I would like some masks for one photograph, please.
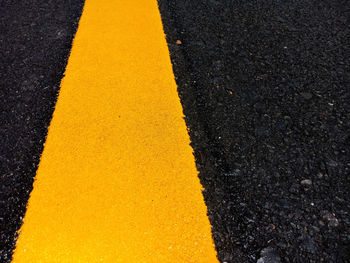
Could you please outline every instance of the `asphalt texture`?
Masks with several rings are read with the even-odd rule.
[[[220,1],[216,0],[198,1],[170,1],[159,1],[181,98],[194,149],[210,220],[213,226],[213,236],[221,262],[256,262],[260,263],[293,262],[350,262],[350,179],[349,175],[350,167],[350,2],[327,0],[268,0]]]
[[[46,1],[36,0],[23,1],[1,0],[0,5],[0,262],[9,262],[11,258],[17,231],[21,225],[27,202],[30,193],[45,138],[56,100],[60,82],[64,72],[71,46],[83,5],[83,0],[50,0]]]
[[[350,26],[350,2],[343,0],[264,0],[226,1],[222,0],[188,1],[158,0],[170,51],[179,92],[191,138],[201,182],[205,188],[204,195],[220,261],[229,263],[254,262],[262,263],[291,262],[350,262],[350,177]],[[66,63],[83,5],[83,0],[42,1],[38,0],[16,1],[5,0],[0,3],[0,262],[10,262],[16,232],[20,226],[30,192]]]

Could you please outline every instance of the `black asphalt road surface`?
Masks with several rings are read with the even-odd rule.
[[[63,75],[69,54],[73,37],[77,27],[84,0],[24,0],[20,1],[6,0],[0,0],[0,262],[10,262],[16,232],[20,227],[29,195],[32,188],[33,179],[38,165],[43,145],[58,93],[60,81]]]
[[[350,53],[350,2],[346,0],[189,0],[179,1],[158,0],[181,99],[195,154],[201,182],[206,189],[204,193],[219,259],[223,263],[243,263],[316,262],[335,263],[350,262]],[[9,262],[14,244],[15,233],[19,229],[38,163],[75,31],[82,8],[83,0],[42,1],[38,0],[14,1],[2,0],[0,7],[0,262]]]

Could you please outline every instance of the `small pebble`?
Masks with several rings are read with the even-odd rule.
[[[335,216],[335,215],[327,211],[326,210],[323,216],[323,219],[328,221],[328,226],[333,227],[337,227],[339,225],[339,221],[338,220]]]
[[[319,179],[323,178],[323,173],[318,173],[317,176]]]
[[[257,263],[279,263],[281,262],[281,258],[279,256],[276,252],[276,250],[270,247],[266,247],[268,248],[264,248],[261,252],[261,256],[257,261]]]
[[[301,183],[303,185],[308,185],[308,186],[312,185],[312,181],[308,179],[304,179],[306,180],[302,180]]]

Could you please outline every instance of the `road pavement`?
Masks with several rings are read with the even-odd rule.
[[[350,5],[349,1],[316,0],[222,1],[217,0],[195,1],[158,0],[179,93],[196,160],[214,240],[220,262],[349,262],[350,258],[350,177],[350,136]],[[16,233],[20,227],[55,104],[57,95],[83,5],[83,1],[38,1],[15,2],[6,0],[0,3],[0,134],[0,262],[10,262]]]

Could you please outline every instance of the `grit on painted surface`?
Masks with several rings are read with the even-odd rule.
[[[156,0],[141,0],[135,1],[87,0],[73,46],[43,153],[15,252],[13,262],[173,262],[217,262],[209,224],[187,132],[183,118]]]

